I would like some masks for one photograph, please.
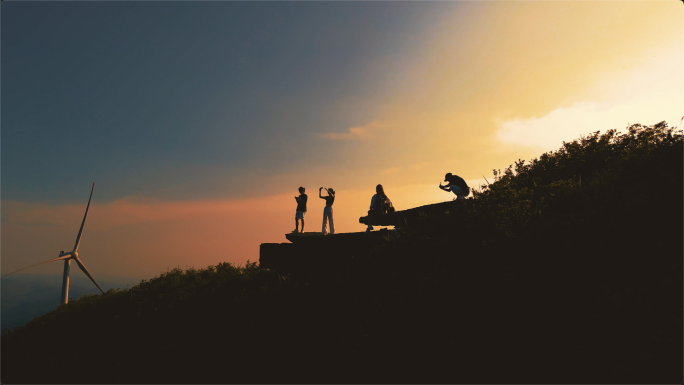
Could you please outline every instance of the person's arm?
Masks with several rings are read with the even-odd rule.
[[[319,189],[319,198],[324,199],[326,198],[322,197],[322,191],[323,187],[322,187],[320,188]]]
[[[451,185],[443,186],[442,186],[440,182],[439,188],[445,191],[450,192],[451,192],[450,188],[448,187]]]
[[[376,195],[374,195],[371,200],[370,210],[371,208],[372,210],[375,206],[375,201]]]
[[[295,199],[297,203],[299,203],[299,199],[296,195],[295,198]]]

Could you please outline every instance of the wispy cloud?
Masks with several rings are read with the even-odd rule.
[[[293,229],[292,220],[297,206],[292,193],[254,198],[189,201],[165,201],[134,196],[103,204],[94,201],[90,206],[79,252],[91,273],[97,278],[104,274],[149,278],[169,267],[214,265],[224,261],[243,264],[248,260],[259,261],[259,244],[285,242],[284,234]],[[85,204],[56,205],[52,204],[2,201],[2,217],[1,272],[6,273],[58,256],[59,250],[71,250],[83,218]],[[335,202],[335,225],[339,232],[362,231],[357,218],[365,215],[374,185],[364,190],[336,190],[339,200]],[[312,222],[307,221],[306,231],[321,231],[316,218],[321,218],[325,202],[310,193],[308,208]],[[61,274],[62,265],[47,264],[27,271],[31,273]]]
[[[579,101],[569,106],[560,106],[543,116],[499,122],[498,138],[502,143],[544,148],[544,150],[555,150],[561,147],[563,141],[571,141],[587,134],[598,131],[604,132],[611,128],[621,131],[630,124],[638,123],[650,125],[666,120],[671,126],[679,124],[682,113],[682,88],[677,85],[677,79],[682,80],[681,75],[673,81],[672,74],[681,74],[682,56],[679,51],[674,53],[667,52],[644,67],[620,72],[613,80],[607,80],[596,87],[593,92],[597,95],[607,95],[587,101]]]
[[[672,100],[662,100],[656,105],[649,105],[648,101],[642,100],[631,101],[627,103],[614,105],[586,102],[576,103],[569,107],[562,107],[554,110],[542,117],[535,117],[528,119],[517,119],[501,123],[497,136],[500,141],[504,143],[540,147],[547,151],[559,149],[564,141],[568,142],[596,131],[604,132],[611,128],[622,132],[630,123],[654,124],[664,120],[676,124],[677,120],[672,118],[679,112],[676,97]]]
[[[419,170],[431,165],[431,163],[429,162],[421,162],[410,165],[407,170],[414,171]],[[401,167],[389,167],[391,168],[382,169],[381,174],[386,175],[396,174],[400,172],[402,169]]]
[[[419,170],[431,165],[431,163],[429,162],[421,162],[411,165],[409,168],[409,170]]]
[[[393,167],[385,169],[380,172],[384,175],[393,174],[398,173],[401,169],[398,167]]]
[[[387,124],[377,120],[374,120],[364,126],[350,127],[347,132],[343,133],[325,133],[319,134],[323,137],[332,140],[361,140],[370,139],[376,136],[379,131],[387,128]]]

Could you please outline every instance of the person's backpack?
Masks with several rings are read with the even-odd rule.
[[[368,211],[369,214],[374,211],[383,214],[393,213],[396,211],[391,202],[385,195],[385,197],[377,196],[376,201],[374,208]]]
[[[396,211],[392,204],[392,202],[385,196],[382,200],[382,202],[384,210],[384,214],[390,214],[395,212]]]
[[[385,202],[386,212],[389,214],[395,213],[396,211],[391,202],[389,200]]]

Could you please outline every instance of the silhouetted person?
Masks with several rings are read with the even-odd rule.
[[[390,200],[385,193],[382,185],[378,184],[376,187],[376,194],[372,198],[370,208],[368,212],[368,226],[366,232],[367,233],[374,229],[373,228],[372,223],[373,223],[373,219],[379,216],[384,215],[389,212],[394,210],[392,204]]]
[[[333,210],[332,206],[334,202],[335,196],[335,191],[331,188],[326,190],[329,196],[323,197],[322,194],[322,190],[324,187],[319,188],[319,198],[326,200],[326,205],[324,209],[323,215],[322,232],[325,236],[326,232],[326,223],[329,219],[330,234],[334,234],[335,232],[333,217]]]
[[[307,211],[307,203],[308,197],[305,193],[305,188],[300,186],[298,190],[300,193],[299,197],[294,197],[298,204],[296,211],[295,221],[296,223],[296,227],[293,233],[304,232],[304,224],[305,226],[304,218]],[[299,231],[299,220],[301,220],[301,231]]]
[[[445,191],[454,193],[457,200],[465,199],[470,193],[470,189],[467,185],[464,179],[456,175],[452,175],[450,172],[445,175],[445,181],[448,182],[448,186],[442,186],[440,182],[439,188]]]

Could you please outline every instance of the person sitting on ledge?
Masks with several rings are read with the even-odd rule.
[[[331,188],[325,188],[329,196],[323,197],[322,194],[322,190],[324,187],[319,188],[319,197],[327,202],[324,208],[323,216],[322,231],[323,235],[327,234],[326,227],[326,223],[329,219],[330,227],[330,234],[335,234],[335,231],[333,217],[333,210],[332,206],[335,198],[335,191]]]
[[[464,179],[456,175],[452,175],[450,172],[445,175],[445,181],[449,183],[448,185],[442,186],[440,181],[439,188],[445,191],[454,193],[456,196],[456,200],[460,200],[465,199],[470,194],[470,190],[466,183]]]
[[[373,229],[372,222],[373,224],[373,219],[379,216],[387,214],[389,212],[394,212],[394,209],[390,200],[385,193],[382,185],[378,184],[376,187],[376,194],[372,198],[370,208],[368,212],[368,226],[366,232],[367,234]]]
[[[300,196],[295,198],[297,204],[295,220],[296,224],[296,227],[293,233],[299,233],[299,220],[301,220],[301,234],[304,232],[304,219],[307,209],[307,203],[308,197],[305,193],[305,187],[299,187],[298,191],[300,192]]]

